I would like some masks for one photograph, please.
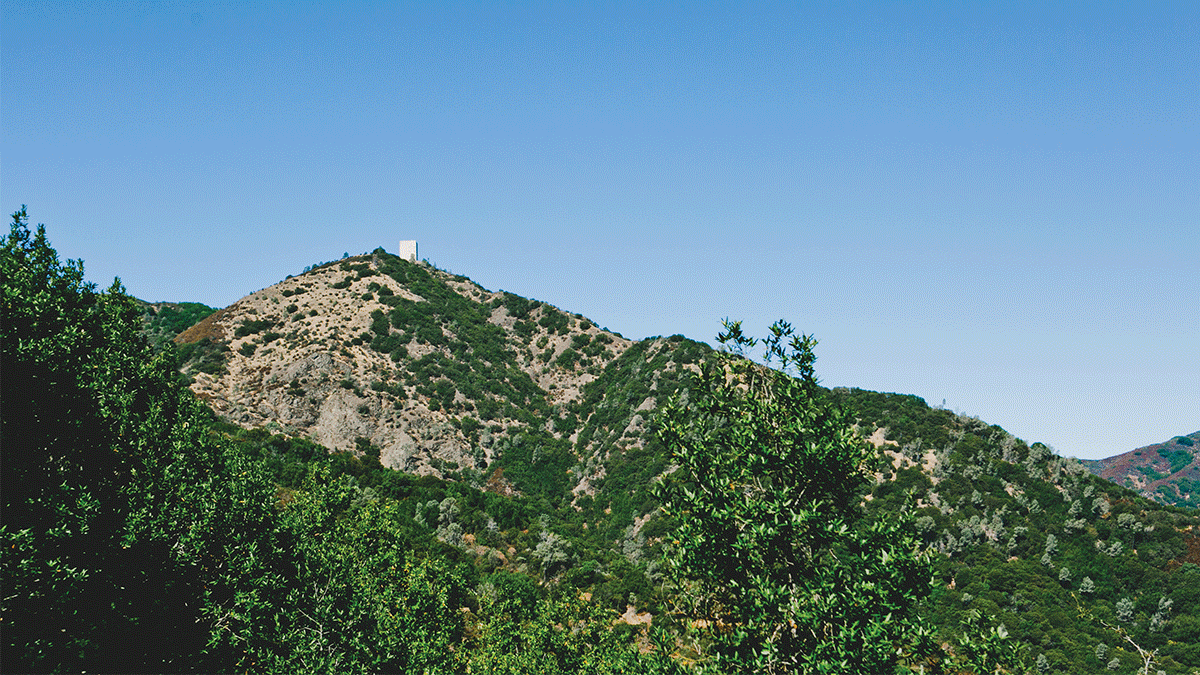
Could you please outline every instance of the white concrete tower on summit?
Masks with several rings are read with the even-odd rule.
[[[398,256],[404,259],[412,262],[416,262],[419,260],[418,255],[418,244],[416,240],[400,240],[399,245]]]

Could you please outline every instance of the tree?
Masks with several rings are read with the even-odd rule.
[[[32,233],[22,206],[0,248],[0,276],[4,315],[0,330],[2,356],[3,520],[0,530],[4,671],[106,668],[111,671],[178,670],[182,659],[205,644],[206,636],[194,598],[200,585],[196,576],[178,564],[172,550],[186,534],[198,493],[192,487],[206,483],[215,451],[205,438],[203,406],[177,384],[167,355],[154,355],[141,335],[139,311],[118,282],[102,294],[84,280],[81,261],[60,262],[41,225]]]
[[[683,675],[680,666],[668,656],[673,646],[667,635],[651,626],[643,633],[629,626],[616,623],[616,612],[583,601],[571,592],[553,591],[540,602],[536,597],[536,588],[531,588],[533,597],[519,598],[513,592],[525,577],[506,573],[494,576],[485,589],[480,605],[481,616],[475,628],[466,672],[502,675],[557,675],[561,673],[608,675],[635,673],[642,675]]]
[[[81,261],[60,262],[41,225],[31,233],[24,207],[14,215],[11,231],[0,247],[0,273],[4,318],[0,325],[3,510],[0,528],[0,614],[3,618],[0,670],[22,672],[74,670],[126,672],[228,671],[233,664],[250,666],[248,645],[260,645],[275,612],[297,567],[289,540],[282,540],[273,520],[274,489],[260,468],[211,433],[211,411],[177,380],[172,353],[154,353],[143,336],[139,309],[117,281],[104,293],[85,281]]]
[[[764,342],[766,367],[744,357],[758,342],[743,333],[740,322],[726,322],[718,340],[723,349],[703,367],[696,384],[660,413],[658,434],[679,466],[656,490],[664,510],[679,523],[669,562],[678,585],[677,604],[687,623],[699,627],[698,665],[721,672],[816,672],[887,673],[912,649],[927,649],[929,633],[913,614],[914,604],[930,590],[929,561],[901,519],[871,520],[863,516],[861,489],[866,483],[867,444],[856,436],[845,414],[826,395],[814,375],[814,338],[796,334],[787,322],[775,322]]]
[[[1137,653],[1143,664],[1140,672],[1144,675],[1148,675],[1158,660],[1159,648],[1150,649],[1143,638],[1142,644],[1136,641],[1125,626],[1114,624],[1096,617],[1080,603],[1079,599],[1075,598],[1077,609],[1081,618],[1096,622],[1115,633],[1123,640],[1131,645]],[[1124,598],[1118,601],[1116,608],[1118,621],[1125,624],[1133,619],[1134,604],[1131,598]],[[1120,659],[1114,656],[1107,666],[1110,671],[1120,667]],[[1098,648],[1096,653],[1098,660],[1103,658]],[[1170,604],[1168,600],[1165,608],[1169,610]],[[1160,608],[1165,604],[1160,600]]]
[[[1025,662],[1025,646],[1010,636],[1004,623],[987,627],[979,610],[971,609],[966,614],[955,637],[957,644],[940,665],[946,671],[956,673],[974,673],[979,675],[1003,673],[1028,672]],[[1044,655],[1039,655],[1038,666],[1047,660]]]

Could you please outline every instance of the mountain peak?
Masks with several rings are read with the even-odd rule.
[[[486,439],[516,427],[543,429],[555,438],[574,441],[574,424],[555,424],[553,412],[580,403],[585,387],[634,344],[578,315],[568,314],[548,304],[509,293],[488,291],[469,279],[380,251],[324,264],[242,298],[179,335],[177,343],[205,343],[210,368],[192,368],[193,388],[220,416],[243,427],[272,425],[287,434],[302,435],[335,450],[354,450],[360,437],[381,448],[383,465],[420,473],[444,473],[438,468],[450,465],[484,469],[496,458]]]

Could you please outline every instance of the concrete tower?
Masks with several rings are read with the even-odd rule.
[[[418,253],[418,244],[416,240],[400,240],[399,245],[398,256],[404,259],[412,262],[416,262],[419,260]]]

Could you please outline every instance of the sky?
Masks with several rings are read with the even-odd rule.
[[[632,338],[679,333],[712,344],[724,318],[740,319],[753,335],[780,318],[819,339],[817,369],[822,384],[912,394],[1079,458],[1102,458],[1200,430],[1200,2],[549,3],[5,2],[0,7],[0,202],[7,215],[25,205],[63,258],[83,259],[88,278],[105,288],[118,276],[136,298],[224,306],[316,263],[418,240],[421,257],[484,286],[542,300]]]

